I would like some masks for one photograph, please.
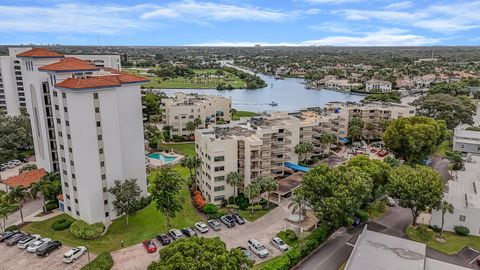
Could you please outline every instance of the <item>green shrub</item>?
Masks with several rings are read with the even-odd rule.
[[[47,211],[51,211],[58,208],[59,207],[57,202],[55,201],[51,201],[53,202],[48,202],[45,206],[45,210]]]
[[[460,236],[468,236],[470,234],[470,230],[467,227],[463,226],[455,226],[454,229],[455,233]]]
[[[442,230],[441,229],[439,226],[435,225],[434,225],[430,227],[434,232],[438,233]]]
[[[12,231],[19,230],[18,226],[16,225],[10,225],[12,226],[8,226],[5,230],[6,231]]]
[[[55,231],[62,231],[67,229],[70,227],[74,220],[72,220],[64,218],[61,218],[57,220],[52,224],[52,229]]]
[[[202,210],[205,214],[210,215],[217,214],[218,210],[217,206],[211,203],[209,203],[205,205]]]
[[[81,270],[108,270],[112,268],[113,266],[113,260],[110,253],[108,252],[102,252],[93,260],[88,264],[82,267]]]
[[[246,210],[249,205],[249,199],[245,197],[243,193],[240,193],[235,199],[235,204],[238,205],[241,210]],[[234,197],[230,197],[228,200],[228,204],[234,204]]]
[[[138,211],[143,209],[149,205],[150,205],[150,204],[152,200],[151,196],[147,196],[145,197],[141,197],[139,201],[138,208],[136,210]]]
[[[425,242],[427,242],[433,238],[433,230],[429,229],[428,227],[424,225],[419,225],[415,230],[415,232],[420,241]]]
[[[229,209],[239,209],[239,206],[234,204],[227,204],[225,207]]]
[[[257,211],[262,210],[263,208],[263,206],[261,205],[255,205],[247,207],[247,210],[252,211],[250,210]]]
[[[277,238],[278,237],[285,241],[288,245],[292,246],[297,244],[298,240],[298,235],[297,237],[296,233],[292,230],[289,229],[285,231],[281,231],[277,234]]]
[[[363,222],[368,220],[369,216],[370,215],[366,212],[359,209],[360,210],[357,210],[355,215]]]
[[[92,224],[89,224],[84,221],[80,220],[73,222],[70,227],[70,230],[73,235],[78,238],[87,240],[91,239],[95,239],[97,238],[103,233],[104,229],[104,225],[100,222]]]

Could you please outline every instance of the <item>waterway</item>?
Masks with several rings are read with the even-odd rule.
[[[170,96],[177,92],[208,94],[219,95],[232,98],[233,107],[238,110],[259,112],[270,111],[286,111],[290,112],[309,107],[321,107],[325,104],[333,101],[348,102],[356,102],[362,100],[364,96],[352,93],[328,90],[324,89],[319,90],[315,89],[306,89],[302,79],[292,78],[286,78],[282,80],[277,80],[272,77],[260,74],[256,74],[267,82],[268,86],[260,89],[250,90],[241,89],[229,90],[203,89],[160,89]],[[278,103],[278,106],[269,106],[272,101]]]

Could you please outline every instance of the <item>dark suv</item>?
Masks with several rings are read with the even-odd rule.
[[[16,245],[19,241],[29,236],[29,234],[19,233],[12,236],[6,240],[5,239],[5,244],[8,246],[12,246]]]
[[[157,240],[163,245],[167,245],[171,243],[171,238],[166,234],[160,234],[156,236]]]
[[[239,215],[241,214],[235,213],[230,216],[235,220],[235,222],[240,225],[241,225],[245,224],[245,220]]]
[[[59,241],[52,241],[45,245],[44,245],[37,249],[36,254],[37,256],[41,256],[45,257],[47,256],[55,250],[60,249],[62,245],[63,244]]]
[[[235,220],[229,215],[225,215],[220,218],[221,222],[227,226],[229,228],[234,227],[235,225]]]
[[[8,231],[6,232],[2,234],[1,234],[0,238],[0,242],[3,242],[11,237],[13,237],[15,235],[21,233],[18,231]]]

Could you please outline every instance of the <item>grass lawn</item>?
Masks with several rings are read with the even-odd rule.
[[[236,111],[232,116],[232,120],[240,120],[240,117],[251,117],[257,115],[257,113],[248,111]]]
[[[389,211],[389,207],[387,206],[385,202],[378,200],[365,208],[367,209],[364,209],[368,212],[370,220],[371,219],[377,219],[384,216]]]
[[[235,75],[224,71],[225,74],[223,78],[211,78],[207,76],[211,75],[215,75],[216,69],[194,69],[195,74],[200,75],[205,75],[205,77],[194,77],[192,78],[180,77],[164,80],[151,74],[138,74],[141,73],[145,73],[145,71],[134,69],[125,69],[125,71],[140,75],[148,78],[151,81],[142,85],[144,88],[167,89],[179,89],[183,88],[190,89],[188,88],[197,89],[216,89],[220,83],[229,84],[233,86],[233,88],[239,89],[240,88],[246,88],[246,83]]]
[[[451,141],[447,140],[443,142],[442,142],[437,149],[434,154],[435,155],[442,157],[445,157],[446,155],[446,151],[451,150],[450,142]]]
[[[260,218],[269,212],[269,210],[265,210],[253,211],[252,215],[250,216],[251,211],[245,210],[239,210],[240,215],[249,221],[252,222]]]
[[[172,149],[176,152],[181,154],[185,156],[194,156],[195,154],[195,143],[193,142],[185,142],[187,143],[168,144],[164,143],[160,145],[162,150],[166,150],[170,151]]]
[[[439,236],[436,232],[433,238],[426,242],[426,245],[431,248],[446,254],[450,255],[455,254],[466,246],[470,247],[479,251],[480,247],[480,237],[476,236],[459,236],[454,233],[450,232],[445,232],[442,234],[446,241],[444,243],[438,242],[435,238]],[[418,242],[422,242],[416,233],[411,226],[407,226],[406,232],[409,238]]]
[[[120,243],[123,239],[125,246],[133,245],[148,239],[154,238],[158,233],[167,231],[165,215],[156,210],[154,202],[147,207],[136,213],[136,215],[129,218],[129,225],[126,226],[124,216],[113,221],[105,235],[97,239],[91,240],[83,240],[75,238],[68,229],[64,231],[56,232],[51,229],[51,224],[61,217],[70,218],[65,214],[40,222],[35,222],[23,228],[26,232],[40,234],[44,237],[48,237],[57,240],[59,240],[65,244],[73,246],[84,245],[88,245],[91,251],[97,253],[103,251],[113,251],[121,248]],[[175,218],[171,219],[171,225],[176,228],[182,228],[186,226],[191,226],[196,222],[203,219],[197,214],[191,202],[186,184],[181,193],[185,200],[182,211],[179,212]],[[188,177],[188,170],[177,165],[175,167],[184,178]],[[155,172],[149,175],[149,178],[153,177]]]

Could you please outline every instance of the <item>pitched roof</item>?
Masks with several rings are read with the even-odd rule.
[[[24,57],[43,58],[59,58],[63,57],[63,55],[53,51],[43,48],[33,48],[30,50],[17,54],[17,57]]]
[[[124,73],[117,70],[118,74],[101,76],[96,77],[82,78],[69,78],[55,85],[55,87],[61,88],[72,89],[89,89],[109,87],[115,87],[120,86],[123,84],[148,82],[148,79],[140,76]]]
[[[42,169],[31,170],[33,171],[24,172],[16,176],[13,176],[3,181],[2,183],[7,185],[13,188],[18,186],[22,186],[26,188],[28,188],[31,184],[36,183],[40,181],[40,178],[44,176],[46,172],[45,169],[41,168]]]
[[[77,71],[90,71],[99,70],[99,68],[89,62],[90,61],[80,59],[73,57],[65,57],[64,59],[60,59],[60,61],[44,66],[40,67],[39,70],[42,71],[68,72]]]

